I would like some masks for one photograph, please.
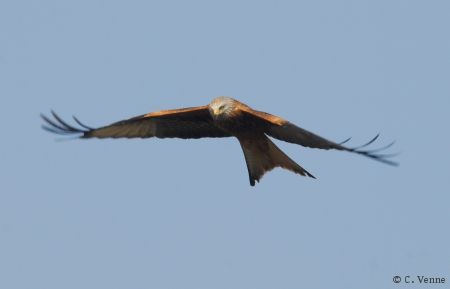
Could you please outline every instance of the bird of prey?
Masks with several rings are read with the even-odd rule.
[[[375,141],[379,135],[377,135],[366,144],[355,148],[350,148],[342,145],[349,140],[338,143],[326,139],[297,126],[283,118],[253,109],[238,100],[228,97],[217,97],[209,105],[153,112],[117,122],[98,128],[92,128],[80,122],[77,118],[73,117],[79,127],[71,126],[52,111],[53,119],[45,115],[41,115],[46,124],[41,127],[50,132],[63,135],[77,135],[81,138],[171,138],[194,139],[208,137],[236,137],[241,145],[247,166],[250,184],[252,186],[261,179],[264,174],[276,167],[280,167],[301,175],[315,178],[312,174],[296,163],[271,141],[268,136],[284,141],[306,147],[322,149],[333,149],[355,153],[365,156],[389,165],[398,165],[389,158],[395,155],[381,154],[379,152],[390,147],[393,143],[379,149],[367,150],[362,149]]]

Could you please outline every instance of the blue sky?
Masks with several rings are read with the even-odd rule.
[[[0,164],[0,288],[397,288],[391,277],[413,275],[441,276],[450,281],[449,176],[450,39],[448,35],[450,4],[446,1],[342,1],[1,1],[0,6],[0,122],[2,133]],[[89,125],[97,126],[155,110],[201,105],[220,95],[233,96],[255,108],[277,114],[305,128],[337,141],[353,136],[352,144],[359,145],[381,131],[380,145],[396,140],[394,151],[401,151],[398,169],[347,153],[308,149],[276,141],[287,154],[319,178],[313,181],[276,168],[255,187],[249,186],[243,155],[236,139],[167,140],[83,140],[61,141],[40,129],[39,113],[53,109],[66,118],[74,114]]]

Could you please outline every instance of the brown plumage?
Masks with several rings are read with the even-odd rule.
[[[148,138],[152,137],[165,138],[181,138],[185,139],[209,137],[236,137],[239,141],[244,153],[251,185],[255,186],[255,181],[259,181],[266,172],[276,167],[280,167],[301,175],[315,177],[296,163],[278,148],[267,136],[311,148],[333,149],[357,153],[381,162],[391,165],[398,165],[387,158],[395,156],[377,153],[393,145],[391,144],[382,148],[373,150],[360,150],[376,140],[378,135],[364,145],[356,148],[349,148],[342,145],[349,140],[339,143],[335,143],[303,129],[279,117],[263,112],[254,110],[248,106],[234,99],[227,97],[218,97],[206,106],[195,107],[154,112],[124,120],[99,128],[92,128],[85,125],[74,117],[75,122],[81,127],[75,127],[65,122],[56,114],[52,112],[53,119],[41,114],[46,124],[42,126],[45,130],[61,135],[79,134],[81,138]]]

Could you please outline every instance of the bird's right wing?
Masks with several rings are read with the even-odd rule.
[[[231,136],[214,125],[207,106],[195,107],[160,111],[147,114],[116,122],[99,128],[92,128],[85,125],[74,117],[75,122],[80,126],[75,127],[62,120],[57,114],[52,111],[53,119],[45,115],[40,114],[46,124],[41,127],[50,132],[63,135],[76,134],[80,135],[80,138],[148,138],[152,137],[165,138],[181,138],[185,139],[192,138],[215,137],[227,137]]]

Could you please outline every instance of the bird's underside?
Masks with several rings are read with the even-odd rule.
[[[242,103],[234,99],[226,97],[215,98],[209,105],[204,106],[153,112],[113,123],[109,125],[97,128],[92,128],[82,123],[74,117],[78,127],[68,124],[52,111],[52,118],[45,115],[41,115],[46,124],[41,127],[46,130],[53,133],[63,135],[77,135],[81,138],[173,138],[192,139],[208,137],[236,137],[239,141],[244,153],[251,185],[260,180],[265,173],[276,167],[280,167],[301,175],[315,177],[292,160],[271,141],[268,136],[291,143],[306,147],[324,149],[334,149],[356,153],[390,165],[397,165],[397,163],[390,160],[396,154],[380,154],[380,152],[392,146],[393,142],[379,149],[363,150],[380,136],[378,135],[362,146],[351,148],[342,145],[350,139],[340,143],[332,142],[299,127],[279,117],[263,112],[254,110]]]

